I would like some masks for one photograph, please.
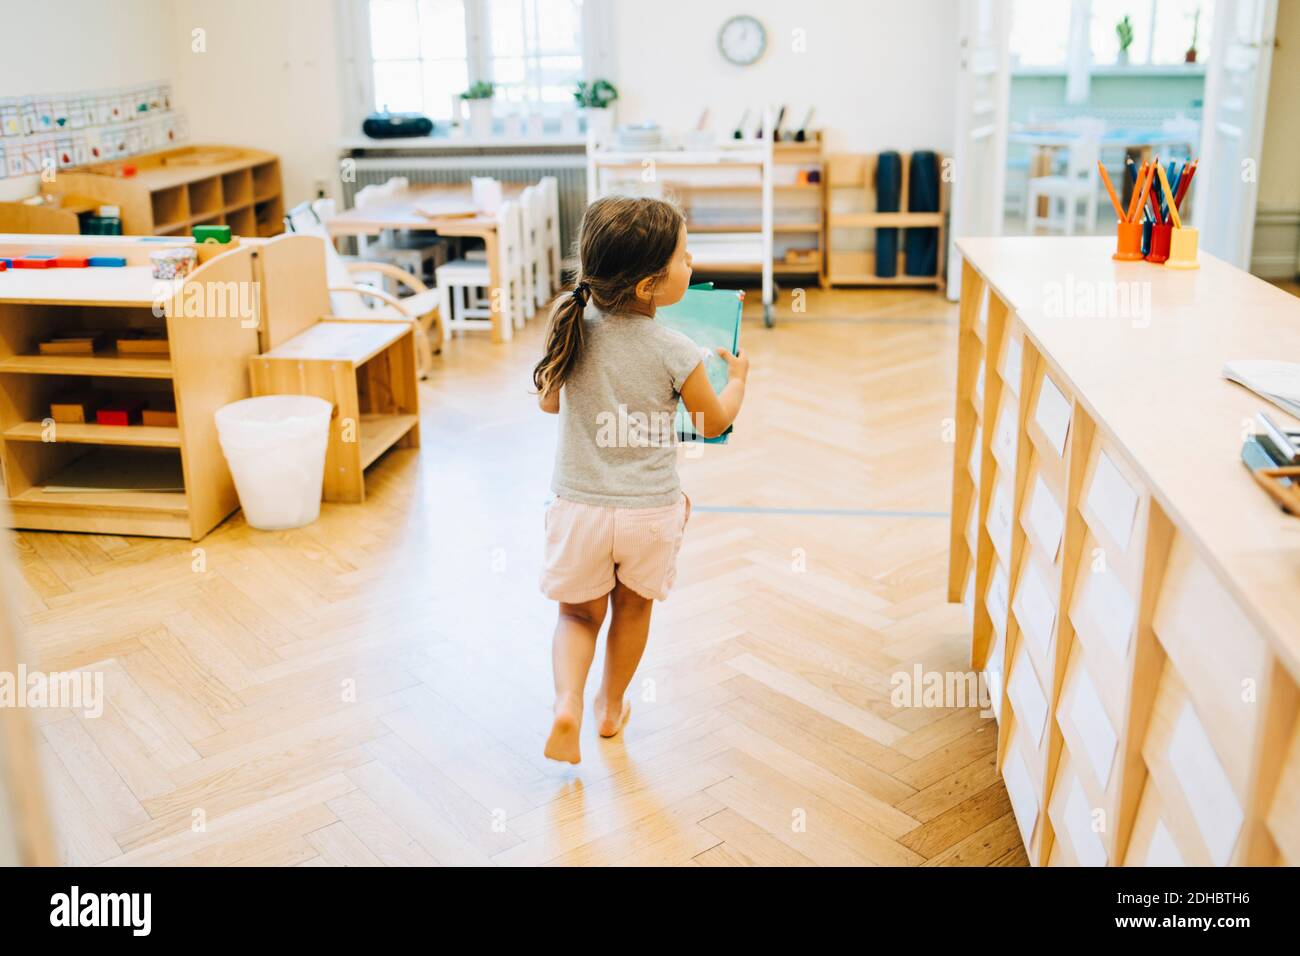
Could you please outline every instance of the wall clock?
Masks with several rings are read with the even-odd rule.
[[[718,35],[718,47],[724,58],[735,65],[744,66],[753,64],[762,56],[766,45],[766,37],[764,27],[756,18],[746,15],[739,15],[731,18],[722,25]]]

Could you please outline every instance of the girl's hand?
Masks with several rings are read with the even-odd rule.
[[[727,349],[719,346],[716,350],[718,354],[728,364],[729,379],[746,379],[749,371],[749,361],[747,355],[743,349],[734,354]]]

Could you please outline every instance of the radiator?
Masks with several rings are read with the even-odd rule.
[[[472,177],[492,177],[506,183],[533,184],[545,176],[554,176],[558,184],[561,242],[567,259],[574,248],[579,224],[586,205],[586,160],[584,154],[542,154],[534,155],[438,157],[422,156],[403,156],[355,159],[355,181],[342,183],[344,208],[352,208],[356,191],[368,185],[379,185],[396,176],[407,178],[412,186],[444,184],[468,184]]]

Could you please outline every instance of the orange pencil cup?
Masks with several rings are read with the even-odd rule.
[[[1174,228],[1171,235],[1169,256],[1164,265],[1169,268],[1188,270],[1199,268],[1198,255],[1199,232],[1196,228],[1190,227]]]
[[[1117,225],[1117,248],[1112,257],[1117,260],[1140,260],[1144,258],[1141,248],[1142,234],[1142,223],[1119,221]]]
[[[1150,263],[1163,263],[1169,258],[1170,252],[1171,234],[1174,228],[1168,223],[1152,224],[1149,249],[1146,258]]]

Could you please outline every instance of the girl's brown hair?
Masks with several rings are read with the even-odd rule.
[[[574,368],[583,351],[583,313],[589,300],[605,313],[625,311],[635,300],[635,284],[648,277],[659,277],[668,270],[685,219],[671,203],[651,198],[613,196],[596,200],[585,210],[578,236],[579,267],[572,293],[561,297],[552,310],[545,353],[533,372],[534,387],[544,396],[558,390]]]

